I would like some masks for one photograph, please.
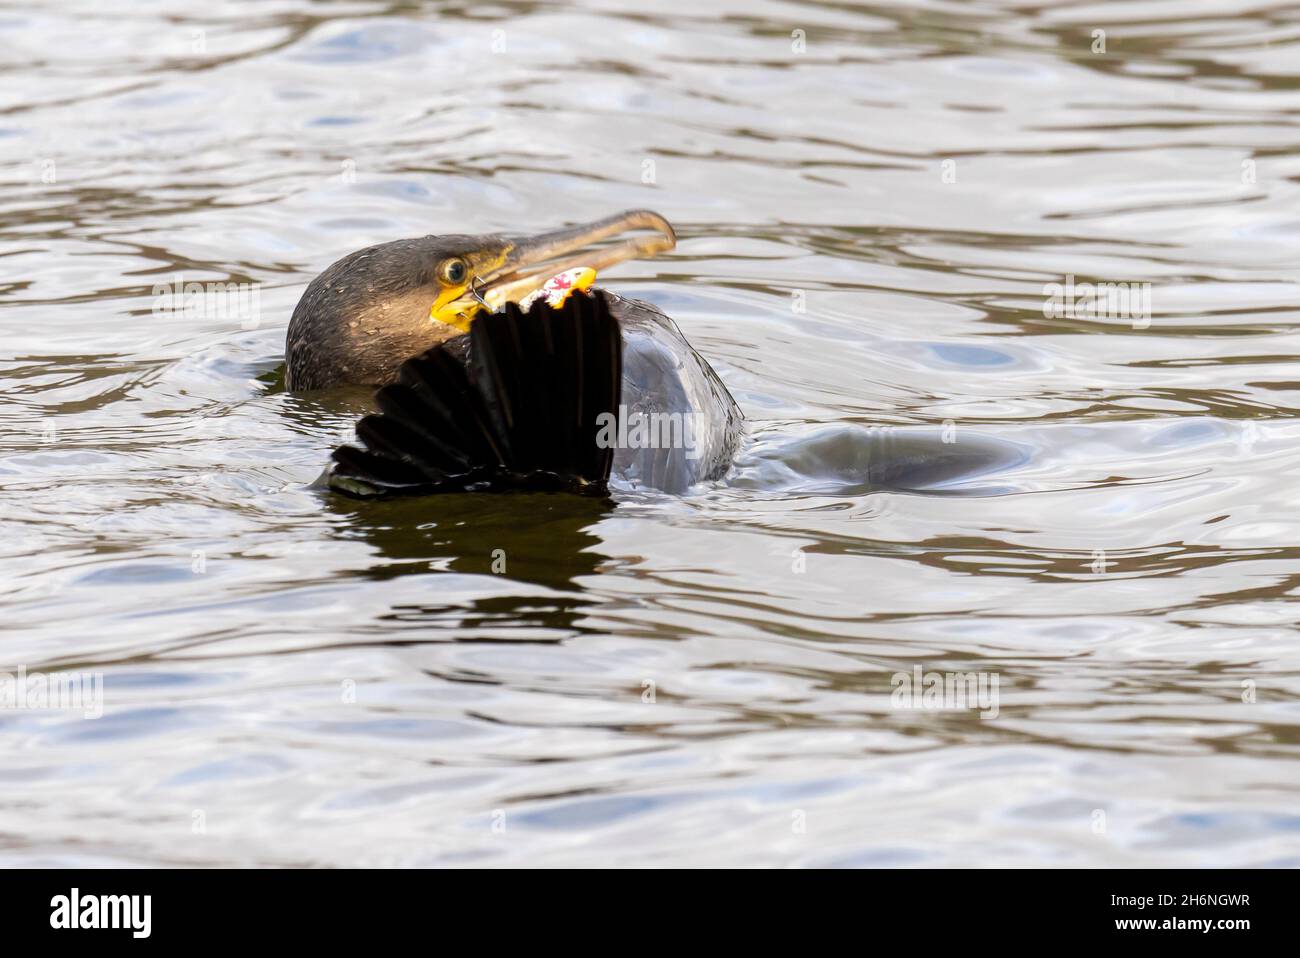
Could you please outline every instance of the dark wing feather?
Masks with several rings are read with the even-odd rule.
[[[384,495],[466,490],[557,489],[603,494],[615,451],[597,444],[602,414],[618,414],[622,372],[621,332],[603,297],[575,293],[557,310],[539,301],[527,313],[510,303],[503,312],[480,317],[471,326],[469,346],[441,344],[402,365],[398,381],[375,394],[379,412],[362,418],[356,430],[363,449],[345,446],[335,450],[330,487],[352,495]]]

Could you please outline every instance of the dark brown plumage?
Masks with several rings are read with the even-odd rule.
[[[444,235],[394,241],[362,249],[335,262],[311,282],[293,312],[286,339],[286,388],[297,392],[347,384],[379,386],[394,380],[401,363],[438,343],[462,334],[461,329],[431,320],[428,310],[443,290],[435,274],[438,263],[454,257],[469,257],[509,242],[495,235]]]
[[[468,335],[437,346],[401,365],[397,380],[376,392],[377,414],[364,417],[356,428],[361,447],[344,446],[335,451],[330,487],[349,494],[363,496],[505,489],[560,490],[599,495],[605,491],[615,451],[596,442],[600,416],[617,413],[622,379],[622,334],[603,297],[578,293],[556,310],[540,301],[527,314],[511,303],[502,312],[477,318]]]

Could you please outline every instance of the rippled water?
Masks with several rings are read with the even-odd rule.
[[[1300,651],[1295,630],[1300,582],[1300,365],[1300,19],[1294,6],[1261,2],[804,4],[563,4],[171,3],[0,7],[0,328],[4,331],[0,666],[103,673],[105,714],[0,710],[0,859],[8,863],[361,864],[1300,865]],[[287,395],[274,386],[289,312],[314,273],[358,246],[426,232],[542,229],[630,207],[657,208],[680,228],[678,252],[606,275],[608,286],[664,307],[723,376],[750,419],[753,437],[729,482],[685,498],[461,497],[361,505],[307,489],[364,403]],[[920,495],[855,486],[854,434],[906,444],[888,425],[967,442],[1004,439],[1025,454],[991,473]],[[892,676],[915,668],[997,675],[999,715],[894,707]],[[1150,319],[1044,315],[1045,286],[1075,282],[1150,283]],[[154,285],[184,281],[258,284],[260,322],[158,312]]]

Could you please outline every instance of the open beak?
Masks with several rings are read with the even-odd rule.
[[[497,310],[507,302],[518,302],[544,286],[548,280],[560,273],[584,267],[598,272],[628,260],[651,257],[674,248],[677,238],[668,220],[650,210],[630,210],[587,223],[535,235],[503,238],[502,258],[490,268],[482,269],[474,275],[465,293],[444,308],[467,319],[480,309]],[[653,231],[648,235],[629,238],[615,244],[599,246],[603,241],[635,231]]]

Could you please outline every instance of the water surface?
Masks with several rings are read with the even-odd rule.
[[[1300,601],[1300,365],[1300,23],[1292,6],[1264,2],[1136,3],[592,3],[582,12],[561,4],[173,3],[0,4],[0,484],[1,666],[103,673],[104,715],[0,710],[0,860],[8,864],[366,865],[1300,865]],[[355,247],[426,232],[542,229],[631,207],[657,208],[680,229],[676,254],[607,274],[608,286],[665,308],[722,375],[749,417],[753,437],[729,481],[681,498],[462,497],[362,505],[308,489],[363,404],[288,395],[274,387],[289,313],[311,276]],[[854,437],[947,431],[958,445],[988,437],[1026,452],[1003,468],[942,490],[885,492],[854,481]],[[894,708],[890,677],[917,667],[998,676],[999,716]],[[1149,318],[1044,315],[1045,287],[1074,282],[1151,283]],[[160,311],[154,286],[182,282],[256,284],[257,319]]]

